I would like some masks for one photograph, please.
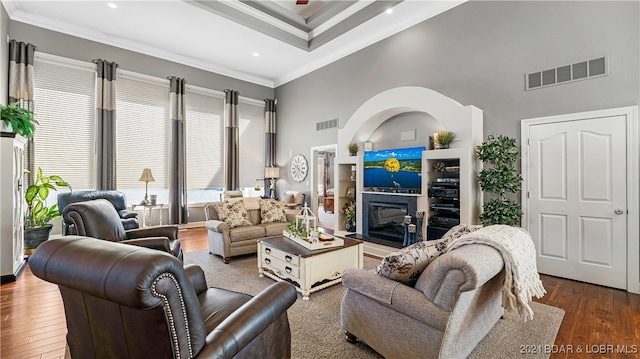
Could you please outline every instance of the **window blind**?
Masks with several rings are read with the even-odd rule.
[[[238,108],[239,118],[239,147],[240,151],[239,164],[239,182],[241,188],[253,188],[257,179],[264,178],[264,151],[265,131],[264,106],[246,103],[241,101]]]
[[[188,191],[187,198],[190,203],[198,202],[215,201],[219,200],[219,195],[224,185],[224,160],[223,156],[224,130],[223,114],[224,110],[224,101],[221,97],[192,90],[187,87],[186,94],[186,146],[187,168],[187,187]]]
[[[128,195],[128,202],[135,202],[144,197],[144,191],[145,183],[138,181],[144,168],[150,168],[155,181],[149,183],[149,194],[157,194],[159,203],[167,203],[168,197],[168,168],[170,141],[169,96],[168,82],[159,79],[149,80],[147,78],[130,75],[123,75],[119,73],[116,82],[116,127],[117,187]]]
[[[41,167],[45,176],[59,175],[72,186],[73,190],[88,190],[96,188],[95,163],[95,89],[96,69],[94,64],[53,57],[44,57],[40,55],[34,61],[34,117],[39,123],[34,134],[34,146],[35,168]],[[52,191],[48,201],[55,204],[57,193]]]

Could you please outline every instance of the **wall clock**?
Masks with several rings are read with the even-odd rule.
[[[290,171],[293,178],[296,182],[302,182],[305,178],[307,174],[308,166],[306,158],[301,154],[294,156],[291,162],[290,167]]]

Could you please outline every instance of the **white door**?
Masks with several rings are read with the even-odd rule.
[[[627,199],[626,166],[626,116],[605,117],[561,122],[535,124],[530,126],[528,174],[529,209],[526,219],[538,253],[538,271],[542,273],[612,287],[626,289]]]

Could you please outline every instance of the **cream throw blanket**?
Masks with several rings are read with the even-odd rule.
[[[468,244],[478,243],[488,245],[498,250],[503,257],[506,275],[502,291],[503,297],[502,306],[508,310],[516,309],[524,320],[533,319],[533,311],[528,303],[534,295],[539,299],[546,293],[537,271],[535,246],[529,233],[520,227],[513,227],[505,225],[491,225],[452,240],[447,247],[446,251]]]

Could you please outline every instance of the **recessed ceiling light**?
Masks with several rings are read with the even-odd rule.
[[[255,57],[257,57],[261,55],[257,52],[254,52],[252,55]]]
[[[112,2],[108,2],[107,5],[109,7],[113,9],[119,8],[118,7],[118,5]]]
[[[390,14],[394,11],[392,10],[394,9],[390,8],[386,10],[386,14]]]

